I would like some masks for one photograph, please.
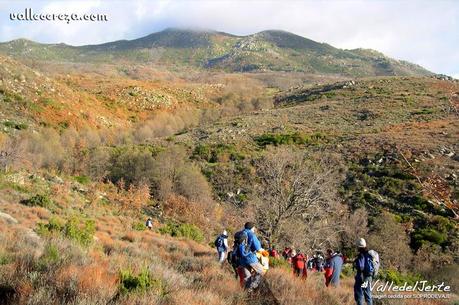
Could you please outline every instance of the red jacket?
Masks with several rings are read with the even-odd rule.
[[[294,268],[299,269],[304,269],[305,267],[305,262],[306,258],[303,253],[298,253],[297,255],[292,258],[292,263]]]
[[[328,287],[330,283],[333,272],[333,268],[330,265],[329,260],[327,260],[326,265],[325,263],[324,269],[325,285]]]

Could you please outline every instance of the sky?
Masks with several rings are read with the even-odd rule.
[[[288,31],[321,42],[325,42],[340,48],[369,48],[377,50],[391,57],[416,63],[434,72],[446,74],[459,78],[459,0],[357,0],[302,1],[298,0],[261,1],[247,0],[241,1],[171,0],[157,1],[153,0],[105,1],[100,0],[74,1],[10,1],[0,0],[0,42],[7,41],[19,38],[25,38],[44,43],[64,43],[73,45],[94,44],[123,39],[135,39],[171,27],[217,30],[238,35],[246,35],[269,29],[278,29]],[[68,24],[64,21],[28,21],[10,20],[10,13],[23,13],[25,8],[31,8],[34,13],[77,14],[107,14],[107,22],[73,21]]]

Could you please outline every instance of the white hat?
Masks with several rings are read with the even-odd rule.
[[[227,231],[225,229],[223,232],[223,235],[227,235]]]
[[[357,240],[356,245],[359,248],[365,248],[367,246],[366,242],[364,238],[361,238]]]

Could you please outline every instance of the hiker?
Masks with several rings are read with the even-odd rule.
[[[279,258],[279,254],[275,248],[275,246],[272,246],[269,252],[269,255],[274,258],[278,259]]]
[[[361,238],[357,242],[358,255],[354,262],[354,268],[356,271],[354,289],[354,297],[357,305],[363,305],[363,300],[364,298],[367,305],[372,305],[372,300],[371,289],[370,289],[374,267],[371,256],[368,252],[367,245],[365,239]]]
[[[288,253],[288,255],[286,259],[288,264],[292,267],[292,265],[293,257],[296,256],[296,251],[294,249],[290,249]]]
[[[153,225],[152,220],[152,219],[153,218],[149,217],[146,222],[145,225],[149,230],[152,230]]]
[[[319,272],[323,272],[324,270],[324,259],[321,253],[317,252],[319,253],[316,253],[314,261],[316,271]]]
[[[263,250],[261,250],[257,252],[256,253],[257,258],[260,264],[262,265],[265,272],[269,270],[269,252],[265,250],[261,249]]]
[[[325,284],[328,288],[329,285],[335,287],[339,286],[341,270],[344,263],[344,258],[339,252],[335,252],[331,249],[327,249],[327,258],[324,266],[325,276]]]
[[[228,249],[228,239],[227,232],[225,229],[222,234],[217,237],[214,243],[215,246],[217,250],[219,258],[219,263],[221,264],[225,261],[226,253]]]
[[[292,250],[291,248],[287,247],[285,247],[283,252],[282,253],[283,258],[287,260],[290,255],[290,253]]]
[[[228,262],[231,266],[232,267],[235,274],[235,278],[238,279],[239,275],[237,270],[238,266],[238,262],[235,250],[236,248],[233,244],[233,250],[229,251],[227,256],[227,260]],[[240,286],[243,287],[243,285]]]
[[[305,264],[306,260],[306,258],[304,254],[299,250],[298,249],[298,253],[292,257],[292,263],[293,271],[296,276],[301,277],[304,279],[308,278],[307,277],[307,272]]]
[[[330,284],[331,279],[333,271],[332,267],[331,266],[331,260],[333,252],[331,249],[327,249],[326,253],[326,257],[324,267],[324,271],[325,285],[327,288]]]
[[[245,287],[249,292],[252,291],[258,287],[261,281],[262,276],[265,274],[266,270],[265,268],[259,261],[256,254],[258,252],[266,252],[261,248],[261,244],[255,234],[255,228],[253,223],[247,222],[244,226],[244,228],[241,234],[245,235],[246,242],[239,242],[237,250],[237,255],[240,260],[240,265],[238,268],[238,272],[240,275],[244,274],[244,279]],[[244,237],[240,238],[244,240]],[[236,240],[236,234],[235,237]]]
[[[242,258],[241,260],[242,255],[240,253],[242,249],[240,247],[242,244],[244,252],[247,247],[247,234],[243,231],[239,231],[235,233],[234,238],[233,249],[228,257],[230,263],[235,270],[236,276],[236,280],[239,276],[239,280],[241,288],[244,288],[245,284],[245,279],[250,277],[250,272],[242,263]]]
[[[330,284],[334,287],[338,287],[340,284],[340,277],[343,265],[344,265],[345,260],[342,254],[338,251],[332,253],[331,264],[332,272]]]

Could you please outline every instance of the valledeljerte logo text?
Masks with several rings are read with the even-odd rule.
[[[370,290],[380,292],[451,292],[451,287],[443,282],[439,284],[433,285],[434,284],[429,284],[427,280],[417,281],[413,284],[409,284],[406,282],[402,285],[395,285],[393,281],[384,283],[377,279],[374,283],[370,284]]]

